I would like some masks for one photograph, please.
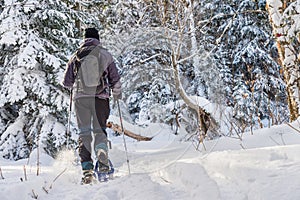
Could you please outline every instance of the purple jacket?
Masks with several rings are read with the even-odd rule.
[[[108,58],[109,60],[105,63],[108,63],[107,66],[104,66],[104,71],[103,76],[104,80],[108,80],[105,83],[103,90],[98,93],[94,95],[88,95],[81,92],[76,91],[76,86],[75,89],[75,97],[73,98],[88,97],[98,97],[104,99],[109,98],[110,96],[110,90],[111,88],[114,95],[120,95],[121,93],[121,87],[120,76],[111,55],[106,51],[105,50],[105,54],[109,55]],[[75,68],[76,55],[74,54],[70,59],[67,65],[62,83],[63,86],[69,88],[73,88],[76,78],[74,72],[75,72],[74,68]],[[88,38],[83,41],[83,42],[80,46],[80,47],[87,46],[93,46],[100,45],[100,44],[99,40],[92,38]]]

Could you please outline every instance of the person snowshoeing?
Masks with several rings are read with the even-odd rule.
[[[107,50],[102,47],[100,43],[98,30],[94,28],[88,28],[84,30],[83,41],[80,46],[70,59],[67,65],[62,83],[64,87],[69,88],[73,90],[75,105],[75,109],[79,133],[78,143],[79,145],[79,154],[81,161],[81,165],[83,173],[82,183],[87,184],[92,182],[94,171],[94,163],[91,157],[92,150],[95,151],[95,155],[97,156],[96,164],[98,172],[107,172],[109,168],[108,149],[107,140],[106,123],[110,113],[109,98],[112,92],[113,98],[117,99],[121,99],[121,87],[120,76],[117,68],[112,56]],[[94,134],[94,145],[92,149],[92,133]]]

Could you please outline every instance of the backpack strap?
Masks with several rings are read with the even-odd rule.
[[[96,47],[99,47],[97,46],[86,46],[82,47],[79,49],[78,50],[76,53],[76,59],[80,61],[81,59],[82,58],[86,56],[92,52]]]
[[[78,74],[78,73],[81,63],[81,59],[86,56],[96,48],[98,46],[85,46],[80,48],[76,51],[75,56],[75,65],[74,72],[76,78]]]

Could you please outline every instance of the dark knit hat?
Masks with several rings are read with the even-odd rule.
[[[84,31],[84,35],[83,35],[85,40],[85,38],[94,38],[99,40],[99,36],[98,31],[94,28],[86,28]]]

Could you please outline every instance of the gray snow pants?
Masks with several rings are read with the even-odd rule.
[[[109,103],[109,99],[102,99],[95,97],[83,97],[75,100],[75,108],[78,126],[80,132],[78,141],[79,147],[79,155],[81,159],[82,169],[87,170],[93,169],[93,160],[91,157],[92,146],[92,142],[93,138],[91,133],[93,132],[94,136],[94,150],[97,154],[97,148],[104,148],[107,152],[107,134],[105,130],[108,117],[110,112]]]

